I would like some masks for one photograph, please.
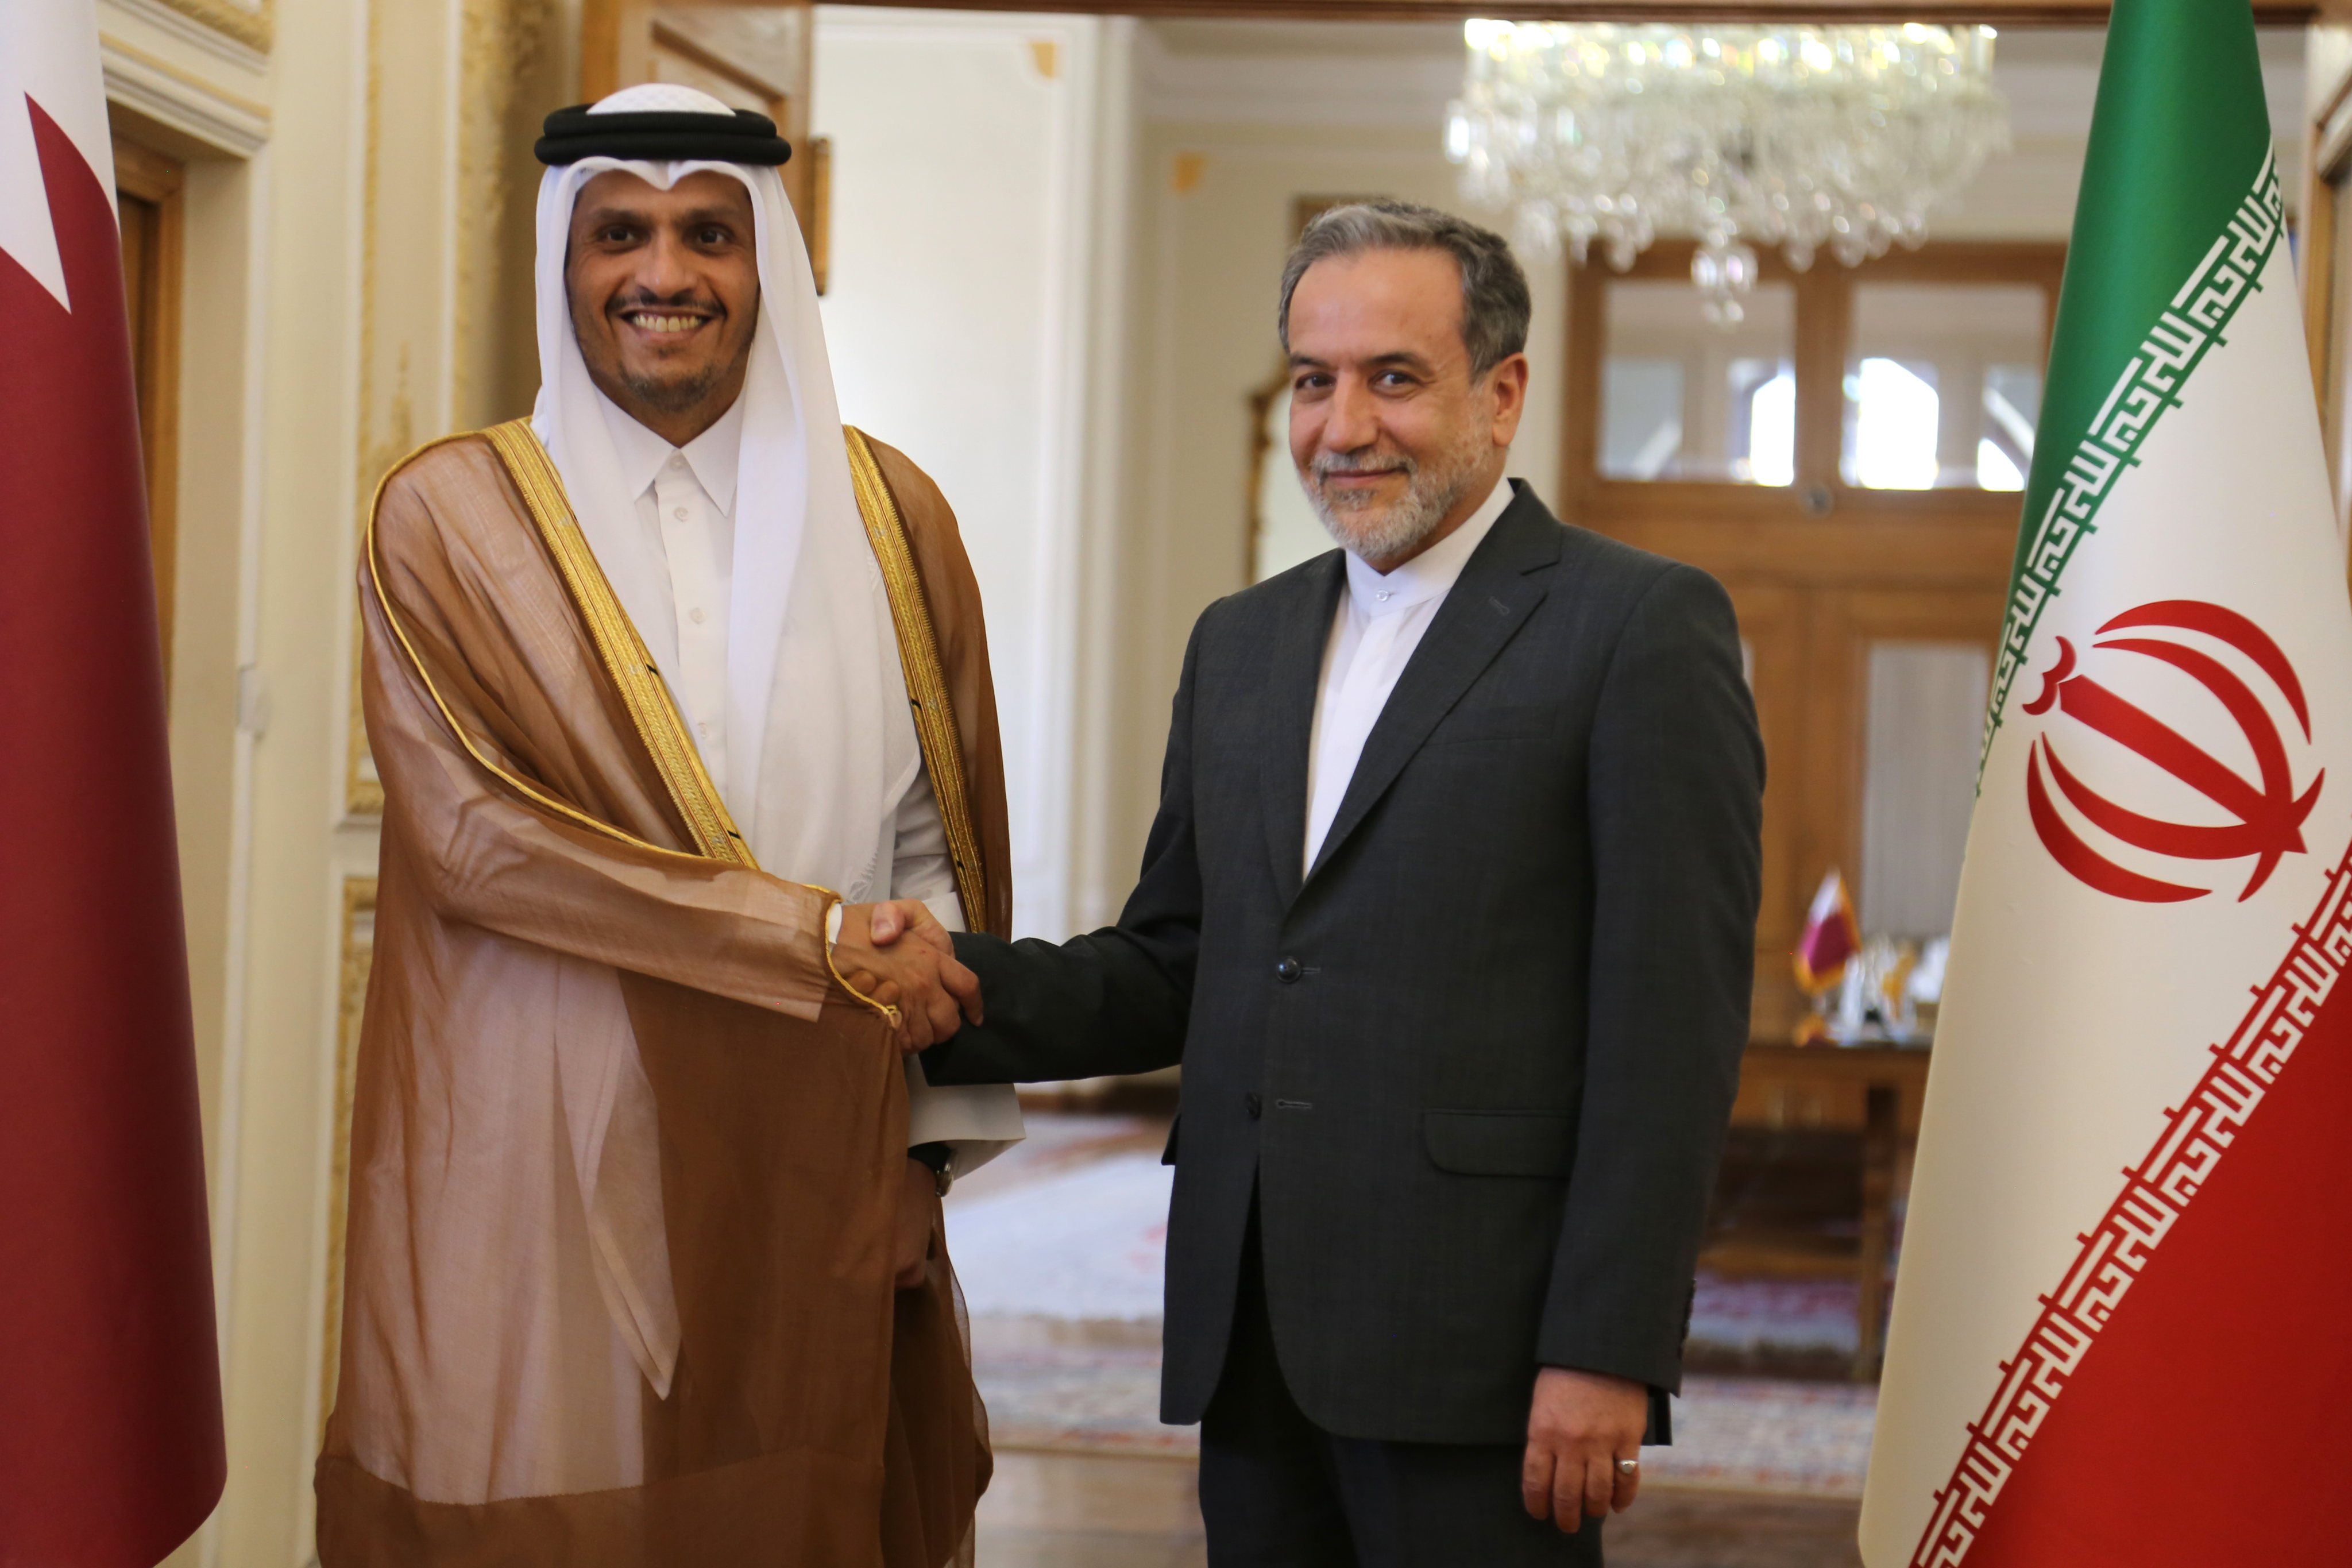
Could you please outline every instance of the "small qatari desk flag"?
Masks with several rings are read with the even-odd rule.
[[[2344,1498],[2352,1455],[2352,637],[2345,560],[2331,506],[2252,16],[2246,0],[2116,0],[2109,33],[2000,642],[1924,1116],[1860,1538],[1870,1568],[2263,1568],[2348,1562]]]
[[[161,662],[96,17],[91,0],[0,0],[0,1564],[66,1568],[150,1568],[201,1524],[220,1494],[225,1465],[200,1135]]]

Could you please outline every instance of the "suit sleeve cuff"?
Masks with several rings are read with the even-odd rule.
[[[1647,1409],[1644,1434],[1641,1441],[1643,1447],[1669,1446],[1672,1442],[1672,1390],[1654,1384],[1645,1384]],[[1591,1369],[1560,1365],[1558,1370],[1586,1373]]]

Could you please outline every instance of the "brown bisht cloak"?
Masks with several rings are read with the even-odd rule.
[[[364,717],[386,794],[373,965],[357,1062],[339,1388],[316,1475],[323,1568],[786,1564],[929,1568],[970,1558],[972,1510],[992,1463],[941,1229],[923,1286],[894,1290],[891,1236],[906,1160],[906,1083],[886,1016],[833,973],[822,933],[835,894],[758,870],[574,521],[546,453],[521,422],[432,445],[394,471],[379,492],[362,566]],[[916,728],[947,828],[967,924],[1003,933],[1012,901],[1000,739],[977,586],[945,500],[911,462],[846,431],[857,497],[888,595]]]

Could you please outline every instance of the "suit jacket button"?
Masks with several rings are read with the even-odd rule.
[[[1275,965],[1275,973],[1279,981],[1286,984],[1295,983],[1301,975],[1303,968],[1298,960],[1292,956],[1285,956]]]
[[[1260,1119],[1262,1111],[1262,1100],[1260,1095],[1255,1092],[1249,1092],[1244,1095],[1245,1109],[1250,1119],[1254,1121]]]

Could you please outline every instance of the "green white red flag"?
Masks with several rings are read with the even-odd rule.
[[[2249,1568],[2346,1561],[2342,1479],[2352,1465],[2352,609],[2328,491],[2251,13],[2245,0],[2117,0],[2113,15],[2006,615],[1916,1164],[1860,1540],[1869,1568]]]

